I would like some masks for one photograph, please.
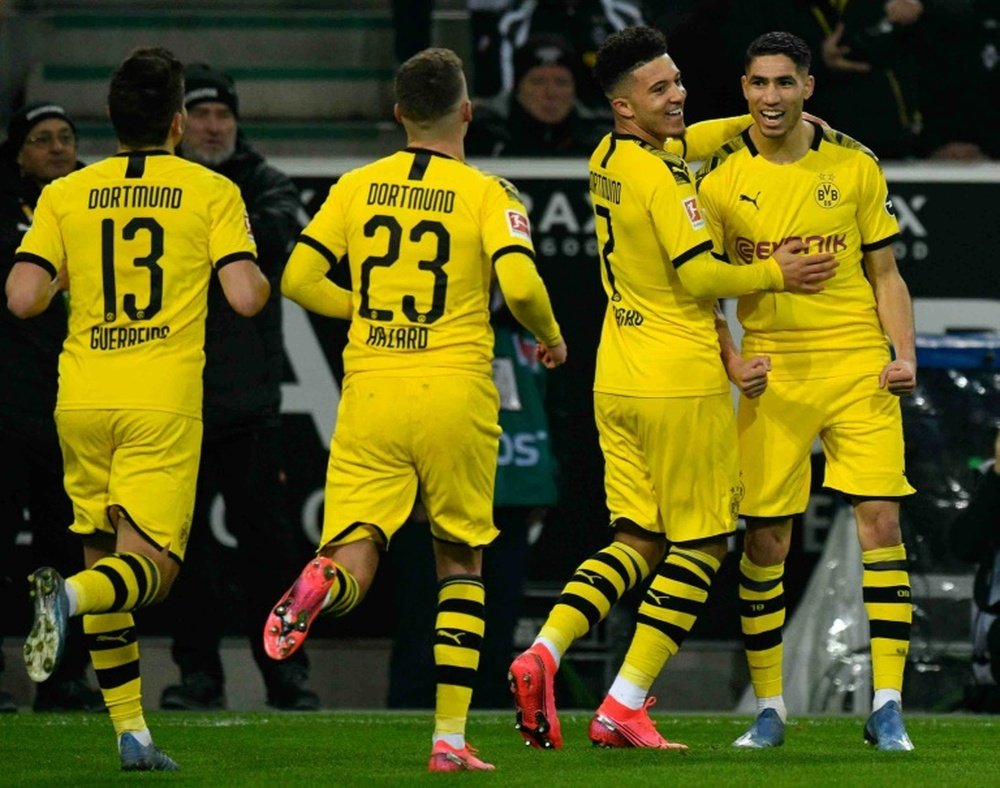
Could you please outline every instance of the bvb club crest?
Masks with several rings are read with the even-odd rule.
[[[839,187],[834,183],[834,174],[824,174],[820,173],[819,182],[816,187],[814,193],[815,198],[818,205],[823,208],[831,208],[838,204],[841,197],[841,193]]]

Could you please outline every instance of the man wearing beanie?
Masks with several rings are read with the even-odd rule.
[[[239,128],[239,100],[232,78],[205,64],[189,64],[186,69],[185,105],[189,116],[179,155],[222,174],[239,186],[258,247],[258,264],[272,283],[271,298],[261,313],[248,322],[230,308],[216,279],[210,283],[205,347],[204,392],[204,433],[191,540],[183,573],[167,606],[174,635],[172,654],[181,671],[181,683],[164,689],[161,708],[182,710],[221,709],[225,704],[223,669],[219,653],[224,622],[246,615],[237,625],[248,634],[253,656],[264,678],[269,706],[280,709],[315,710],[320,703],[316,694],[303,686],[309,674],[305,653],[280,664],[266,657],[261,646],[259,615],[283,589],[283,580],[297,568],[294,531],[285,508],[283,463],[281,458],[280,385],[284,366],[280,282],[287,256],[301,228],[298,218],[301,207],[298,191],[288,177],[272,167],[246,142]],[[224,527],[236,538],[235,576],[220,575],[222,547],[213,534],[211,514],[217,495],[225,502]],[[229,608],[223,597],[228,583],[242,596],[239,606]]]
[[[466,140],[466,148],[469,156],[588,156],[603,135],[603,130],[592,121],[581,117],[577,107],[577,90],[580,80],[577,55],[563,37],[553,34],[538,34],[530,38],[514,54],[514,82],[506,117],[493,112],[486,108],[478,109]]]
[[[4,305],[0,307],[0,463],[0,561],[6,562],[13,556],[17,532],[31,527],[33,561],[53,566],[70,575],[83,567],[78,545],[66,530],[73,521],[73,509],[63,486],[63,467],[54,418],[58,374],[57,359],[67,332],[67,312],[65,300],[58,296],[41,315],[29,321],[18,320]],[[37,201],[44,185],[83,166],[77,159],[75,127],[63,108],[49,101],[28,104],[12,116],[6,140],[0,148],[0,275],[5,282],[13,264],[15,252],[31,222]],[[62,666],[52,677],[38,685],[33,706],[35,711],[101,711],[104,707],[100,692],[88,686],[84,673],[89,660],[78,621],[74,621]],[[22,590],[23,583],[10,584],[12,566],[0,568],[1,599]],[[0,712],[17,710],[9,693],[0,691]],[[16,603],[5,601],[5,609],[27,601],[26,597]],[[4,666],[0,650],[0,674]]]

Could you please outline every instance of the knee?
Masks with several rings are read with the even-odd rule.
[[[620,542],[628,546],[640,554],[650,569],[658,565],[664,558],[667,546],[665,536],[648,531],[632,521],[624,518],[620,518],[615,521],[615,532],[614,541]]]
[[[744,540],[744,552],[748,559],[754,564],[761,567],[773,566],[783,563],[787,556],[790,548],[791,525],[783,521],[779,523],[767,522],[748,522]]]

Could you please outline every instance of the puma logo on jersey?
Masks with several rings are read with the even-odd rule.
[[[456,645],[461,646],[462,644],[461,639],[465,632],[461,631],[454,631],[442,629],[438,629],[436,633],[438,637],[452,640]]]
[[[760,190],[752,197],[741,193],[739,196],[739,201],[751,203],[755,208],[755,209],[759,210],[759,206],[757,201],[760,195],[761,191]]]

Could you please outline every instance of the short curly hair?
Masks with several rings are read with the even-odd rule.
[[[606,96],[610,98],[622,79],[644,65],[667,53],[667,44],[665,36],[659,31],[647,26],[633,26],[617,32],[606,39],[597,52],[594,68],[594,75]]]
[[[773,31],[764,34],[753,40],[748,47],[745,54],[744,66],[747,70],[752,62],[756,57],[771,55],[783,55],[789,58],[799,70],[808,72],[811,64],[812,54],[810,48],[803,39],[791,33],[782,31]]]

